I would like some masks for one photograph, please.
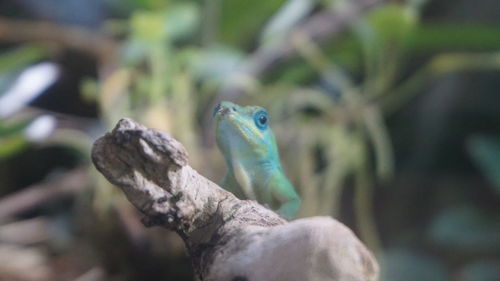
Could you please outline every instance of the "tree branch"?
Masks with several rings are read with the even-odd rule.
[[[96,141],[92,151],[92,158],[96,167],[108,180],[122,189],[131,203],[135,205],[145,216],[143,220],[146,226],[159,225],[175,231],[183,238],[193,263],[193,267],[200,280],[228,281],[239,280],[257,281],[276,280],[302,280],[375,280],[378,275],[378,266],[372,255],[347,227],[330,217],[319,217],[297,220],[289,223],[270,210],[253,201],[239,199],[199,174],[187,164],[187,154],[183,146],[168,134],[142,126],[129,119],[122,119],[112,131]]]
[[[99,33],[81,27],[73,26],[65,26],[43,21],[28,21],[18,20],[0,17],[0,41],[13,42],[37,42],[54,44],[86,53],[91,55],[103,62],[113,61],[116,55],[118,47],[118,43],[109,37]]]
[[[68,172],[62,177],[46,182],[47,183],[36,184],[27,188],[4,197],[0,201],[0,221],[16,216],[50,200],[72,195],[82,190],[87,187],[89,183],[88,180],[87,169],[83,167],[80,167]]]

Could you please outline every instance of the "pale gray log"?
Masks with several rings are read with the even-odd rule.
[[[187,164],[187,153],[182,145],[168,134],[142,126],[130,119],[121,119],[113,131],[95,141],[91,156],[96,167],[108,180],[122,189],[131,203],[145,214],[143,222],[148,226],[159,225],[175,231],[183,238],[193,263],[193,268],[198,278],[205,281],[287,281],[324,280],[353,281],[376,280],[378,276],[378,265],[374,257],[347,227],[330,217],[314,217],[289,222],[254,201],[240,200],[199,174]]]

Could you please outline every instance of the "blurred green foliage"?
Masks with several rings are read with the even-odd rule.
[[[259,31],[272,16],[286,1],[282,0],[272,0],[263,2],[256,6],[254,2],[244,0],[226,1],[219,0],[214,2],[219,4],[220,6],[215,9],[219,9],[220,17],[216,24],[219,30],[217,36],[221,43],[237,47],[250,45],[254,38],[258,35]],[[236,11],[246,11],[242,13]],[[208,3],[211,1],[205,1]]]
[[[36,62],[46,56],[47,54],[44,48],[36,45],[26,45],[0,54],[0,93],[5,93],[8,88],[14,83],[12,82],[22,69]],[[9,120],[0,119],[0,159],[12,156],[29,146],[30,142],[25,135],[24,131],[29,125],[33,121],[34,117],[21,116],[23,117],[13,118]]]
[[[28,141],[26,139],[23,134],[23,130],[29,125],[29,121],[22,121],[17,123],[11,124],[6,124],[0,127],[0,158],[5,158],[9,156],[14,155],[20,151],[28,145]]]
[[[500,250],[500,237],[498,234],[500,231],[500,221],[494,216],[490,215],[486,212],[477,209],[472,207],[466,206],[446,209],[440,214],[436,216],[429,229],[429,233],[431,240],[443,247],[450,249],[461,249],[472,252],[481,252],[498,253]]]
[[[350,21],[341,33],[329,41],[319,43],[299,27],[319,13],[332,13],[335,17],[346,14],[356,7],[356,1],[338,0],[315,1],[279,0],[256,2],[240,0],[189,1],[129,0],[119,3],[109,0],[110,7],[120,6],[127,14],[122,18],[109,20],[109,36],[119,41],[114,60],[98,67],[101,71],[97,78],[86,78],[80,85],[87,102],[94,101],[99,109],[99,117],[109,131],[122,116],[132,117],[149,126],[169,132],[182,142],[189,152],[191,164],[217,182],[223,174],[223,161],[213,145],[212,125],[209,118],[213,105],[222,98],[243,104],[260,104],[269,110],[286,170],[303,198],[301,216],[330,215],[341,218],[346,213],[352,213],[355,221],[352,225],[366,243],[379,254],[385,267],[385,280],[448,280],[450,275],[439,254],[427,253],[384,240],[374,213],[376,209],[375,188],[379,186],[394,190],[399,170],[393,144],[394,133],[386,121],[402,110],[432,82],[454,72],[500,70],[500,30],[497,26],[451,22],[427,22],[421,18],[424,1],[391,1],[375,6]],[[500,228],[498,213],[493,215],[476,204],[445,206],[426,223],[425,242],[439,250],[464,252],[463,271],[464,280],[490,280],[496,269],[488,259],[477,264],[469,263],[471,248],[474,255],[498,253]],[[497,197],[500,192],[500,141],[495,137],[475,137],[467,143],[472,160],[490,182]],[[33,42],[0,54],[0,90],[5,91],[21,69],[42,59],[50,59],[53,54]],[[4,160],[15,155],[30,145],[23,135],[23,130],[35,116],[19,119],[20,114],[0,120],[0,159]],[[255,67],[258,51],[283,52],[290,48],[293,54],[277,61],[270,71],[256,74],[245,72],[245,67]],[[124,203],[108,184],[97,180],[95,190],[96,206],[102,211]],[[91,136],[79,138],[86,144],[75,142],[74,131],[58,129],[59,145],[90,147]],[[238,87],[238,92],[223,92],[229,85]]]
[[[393,281],[403,280],[412,281],[424,280],[433,281],[440,281],[449,280],[445,267],[442,262],[431,256],[417,251],[405,249],[389,249],[384,254],[384,260],[387,264],[382,273],[382,280]]]
[[[474,160],[485,175],[491,183],[492,186],[497,195],[500,196],[500,138],[497,137],[477,136],[470,140],[469,145],[469,149],[470,153]]]

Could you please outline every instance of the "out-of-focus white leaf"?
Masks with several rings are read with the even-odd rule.
[[[46,89],[56,81],[59,75],[59,67],[53,63],[45,62],[30,67],[23,71],[18,77],[14,83],[0,98],[0,118],[5,118],[13,114],[44,92]]]
[[[34,120],[25,128],[24,133],[25,137],[30,141],[41,141],[45,139],[51,135],[54,130],[56,126],[56,120],[54,116],[48,115],[43,115],[38,117]]]

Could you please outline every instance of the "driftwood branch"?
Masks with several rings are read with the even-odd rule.
[[[184,239],[197,276],[201,280],[233,281],[300,280],[344,280],[348,281],[377,280],[378,266],[372,255],[347,227],[330,217],[317,217],[287,222],[276,214],[253,201],[240,200],[199,174],[187,164],[187,153],[181,144],[166,133],[146,128],[130,119],[122,119],[112,131],[96,141],[93,148],[92,157],[95,166],[108,180],[122,189],[131,203],[135,205],[145,216],[143,222],[148,226],[159,225],[175,231]]]

